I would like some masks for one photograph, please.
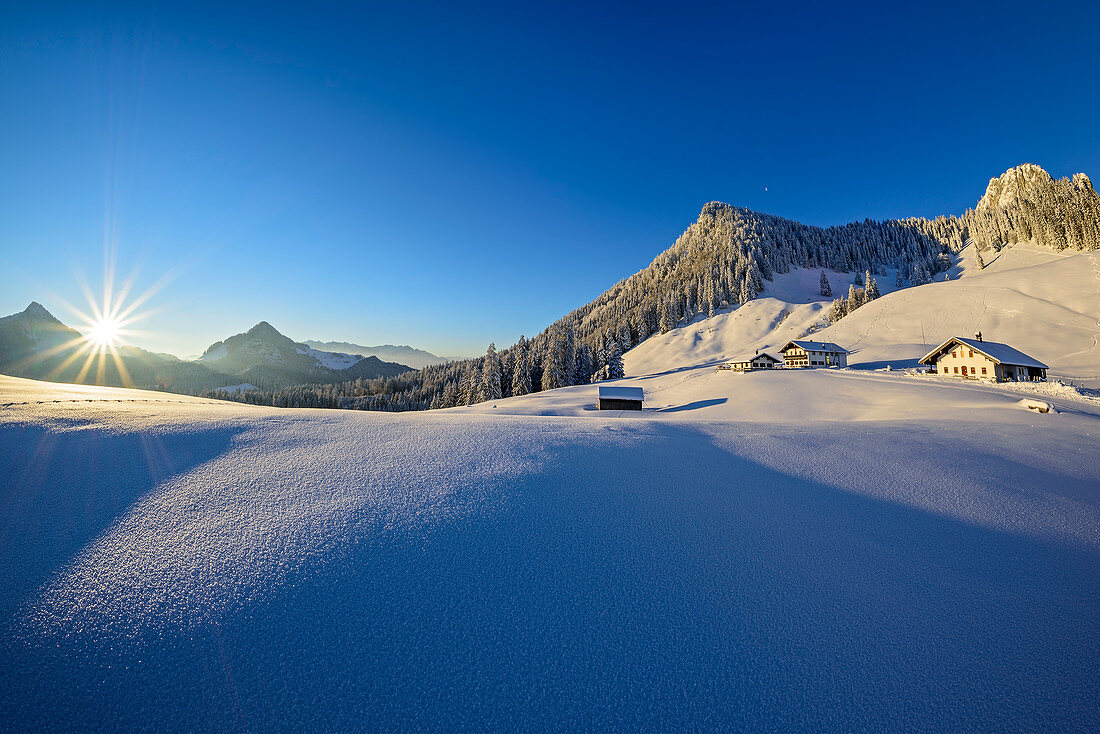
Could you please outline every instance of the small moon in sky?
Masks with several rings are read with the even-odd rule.
[[[769,191],[768,190],[768,188],[766,185],[764,188],[765,192]]]

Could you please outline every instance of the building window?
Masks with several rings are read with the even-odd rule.
[[[982,367],[981,369],[981,373],[984,375],[988,374],[987,373],[987,369],[986,367]]]
[[[972,358],[974,357],[974,353],[973,350],[969,350],[969,357]]]
[[[957,374],[958,374],[959,370],[958,367],[954,367],[954,373]]]

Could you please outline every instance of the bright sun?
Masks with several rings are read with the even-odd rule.
[[[77,273],[88,307],[87,311],[65,304],[82,322],[73,338],[54,347],[52,353],[61,357],[51,373],[49,379],[62,375],[69,367],[83,361],[72,381],[83,384],[87,378],[100,385],[117,380],[127,387],[133,384],[127,368],[127,354],[119,349],[127,340],[143,332],[133,330],[132,325],[148,316],[148,312],[139,313],[138,309],[170,280],[171,272],[157,281],[141,295],[126,302],[138,273],[136,268],[120,287],[115,288],[114,251],[105,247],[105,262],[102,300],[97,300],[87,282]]]
[[[89,342],[93,345],[100,348],[107,348],[116,346],[120,337],[121,326],[115,319],[108,317],[103,317],[96,321],[92,326],[86,337]]]

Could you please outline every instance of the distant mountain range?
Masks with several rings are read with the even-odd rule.
[[[418,369],[428,366],[447,363],[455,358],[441,357],[420,349],[404,345],[391,345],[365,346],[352,343],[331,341],[327,342],[308,340],[303,343],[313,348],[330,352],[338,352],[365,357],[375,356],[382,360],[396,362]]]
[[[305,384],[327,384],[395,376],[412,370],[407,364],[384,361],[375,356],[362,357],[354,354],[326,352],[291,340],[265,321],[245,332],[211,345],[198,360],[182,360],[168,354],[156,353],[130,346],[121,346],[102,355],[91,354],[83,335],[59,321],[39,303],[33,301],[24,311],[0,319],[0,373],[45,380],[169,390],[189,394],[201,394],[226,387],[240,388],[242,384],[270,390]]]
[[[314,349],[309,344],[295,342],[279,332],[264,320],[247,331],[211,345],[199,359],[201,363],[241,378],[246,382],[259,386],[268,385],[288,386],[301,384],[342,382],[362,378],[392,377],[413,369],[406,364],[381,360],[377,357]]]

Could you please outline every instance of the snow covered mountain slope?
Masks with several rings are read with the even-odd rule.
[[[456,410],[401,414],[272,409],[152,393],[0,379],[0,719],[13,729],[543,729],[1086,730],[1099,725],[1100,647],[1100,465],[1092,462],[1100,410],[1081,403],[1044,416],[1011,405],[1004,393],[872,374],[807,372],[739,376],[793,393],[785,405],[759,399],[754,422],[684,420],[694,409],[621,416],[589,413],[585,419],[464,413]],[[924,395],[896,395],[897,419],[884,403],[873,422],[815,421],[827,411],[827,382],[864,381],[833,398],[834,407],[913,388]],[[804,409],[797,396],[815,393],[822,407]],[[530,401],[578,391],[580,387],[532,395]]]
[[[1008,343],[1050,365],[1051,376],[1085,380],[1100,378],[1100,256],[1095,253],[1064,255],[1027,249],[1008,248],[985,270],[955,281],[942,282],[903,290],[867,304],[834,325],[815,334],[815,338],[838,342],[853,352],[848,364],[858,367],[912,364],[932,347],[955,335],[968,336],[980,331],[987,340]]]
[[[307,340],[303,343],[313,348],[330,352],[339,352],[362,356],[375,356],[384,361],[395,362],[417,369],[450,361],[451,358],[437,356],[424,350],[415,348],[405,345],[393,345],[389,344],[372,346],[365,346],[347,342]]]
[[[297,350],[300,354],[305,354],[315,359],[320,365],[332,370],[341,370],[349,368],[361,360],[362,356],[344,353],[321,351],[308,346],[298,345]]]
[[[765,290],[759,297],[733,310],[725,309],[708,318],[701,316],[664,334],[655,334],[624,355],[624,365],[628,376],[651,374],[701,364],[716,365],[738,354],[757,349],[775,349],[802,335],[813,326],[823,321],[833,298],[820,295],[820,269],[799,269],[786,274],[777,274],[772,281],[765,281]],[[853,275],[825,269],[833,294],[846,294]],[[883,282],[879,287],[890,293],[894,286]],[[883,277],[881,281],[893,282],[892,278]]]
[[[258,384],[284,386],[309,383],[331,383],[355,379],[361,377],[372,378],[396,375],[410,370],[406,365],[383,362],[376,357],[362,357],[358,355],[317,350],[304,343],[295,342],[266,322],[261,322],[245,332],[212,344],[200,358],[201,362]]]
[[[911,366],[932,347],[953,335],[969,336],[981,330],[985,338],[1011,344],[1052,366],[1051,376],[1093,381],[1100,377],[1100,256],[1095,253],[1059,253],[1049,249],[1021,245],[1006,248],[981,271],[965,254],[949,275],[956,279],[896,290],[889,274],[878,279],[883,296],[824,329],[830,299],[818,295],[819,270],[798,269],[775,278],[760,297],[732,311],[722,311],[710,318],[699,317],[664,334],[654,335],[623,356],[627,376],[641,376],[700,365],[716,365],[736,355],[760,349],[775,349],[815,328],[814,339],[837,342],[853,352],[848,364],[855,367]],[[850,275],[828,271],[833,293],[846,293]]]

